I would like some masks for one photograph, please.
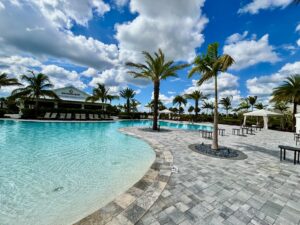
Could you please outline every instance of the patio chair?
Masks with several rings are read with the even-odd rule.
[[[99,115],[98,114],[94,114],[94,118],[95,120],[99,120]]]
[[[46,112],[44,116],[44,119],[50,119],[50,118],[51,113],[50,112]]]
[[[67,113],[66,115],[66,119],[71,120],[72,118],[72,114],[71,113]]]
[[[66,116],[66,114],[64,113],[60,113],[59,115],[59,119],[64,120]]]
[[[94,120],[94,115],[93,114],[89,114],[89,118],[90,120]]]
[[[81,118],[82,120],[86,120],[86,114],[81,114]]]
[[[56,119],[57,117],[57,113],[52,113],[50,119]]]
[[[81,118],[80,119],[80,114],[75,114],[75,118],[76,120],[80,120]]]

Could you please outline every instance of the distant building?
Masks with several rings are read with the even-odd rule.
[[[61,88],[52,90],[57,94],[60,99],[58,100],[54,99],[46,98],[39,99],[39,106],[40,108],[51,109],[57,109],[57,111],[65,109],[92,110],[101,110],[106,111],[106,109],[109,104],[105,103],[95,102],[86,102],[86,98],[90,96],[90,95],[72,86]],[[25,100],[25,101],[19,104],[19,108],[26,108],[33,109],[35,104],[35,100]]]

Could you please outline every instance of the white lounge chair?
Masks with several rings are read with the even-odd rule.
[[[94,120],[94,115],[93,114],[89,114],[89,118],[90,120]]]
[[[75,118],[76,120],[80,120],[81,118],[80,119],[80,114],[75,114]]]
[[[66,116],[66,114],[64,113],[60,113],[59,115],[59,119],[64,120]]]
[[[52,113],[50,118],[52,119],[56,119],[57,117],[57,113]]]
[[[72,114],[71,113],[67,113],[66,118],[67,119],[69,120],[72,119]]]
[[[50,118],[51,113],[50,112],[46,112],[44,116],[44,119],[50,119]]]
[[[81,118],[82,120],[86,120],[86,114],[81,114]]]
[[[99,115],[98,114],[94,114],[94,118],[95,120],[99,120]]]

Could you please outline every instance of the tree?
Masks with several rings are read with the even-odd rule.
[[[212,149],[218,150],[218,78],[218,73],[227,71],[230,66],[234,63],[234,59],[229,55],[225,54],[220,56],[218,52],[219,43],[214,43],[209,45],[206,53],[201,56],[197,56],[194,62],[194,66],[189,73],[189,77],[191,77],[197,73],[201,74],[201,78],[198,82],[198,85],[202,85],[206,80],[214,79],[215,101],[214,115],[213,138]]]
[[[204,101],[202,107],[202,108],[207,110],[207,115],[209,111],[209,110],[213,110],[214,108],[214,104],[211,102]]]
[[[187,100],[182,96],[178,95],[174,97],[173,101],[173,105],[178,105],[178,109],[180,109],[183,104],[185,106],[187,104]]]
[[[131,105],[130,106],[132,111],[134,112],[138,112],[138,108],[137,110],[138,107],[141,103],[135,99],[132,99],[131,101]]]
[[[29,71],[30,75],[22,75],[21,78],[24,81],[29,85],[24,88],[19,88],[13,91],[11,97],[10,96],[11,99],[24,98],[33,99],[35,102],[35,111],[36,117],[38,114],[38,100],[41,98],[50,97],[58,100],[60,98],[53,91],[48,89],[53,88],[53,85],[51,84],[48,76],[42,73],[38,73],[37,76],[33,71]]]
[[[293,104],[293,127],[295,127],[296,121],[295,114],[297,114],[297,106],[300,102],[300,74],[295,74],[297,75],[292,75],[285,80],[282,85],[273,89],[272,98],[271,102],[280,102],[284,101]]]
[[[132,99],[134,99],[134,98],[136,94],[136,93],[133,89],[129,88],[127,88],[121,91],[120,92],[120,96],[126,100],[126,108],[127,114],[130,114],[130,109],[131,105],[130,107],[131,103],[130,105]]]
[[[287,112],[289,108],[288,103],[289,102],[282,101],[278,101],[280,102],[276,102],[274,106],[274,109],[279,111],[284,114],[285,113]]]
[[[132,75],[136,78],[142,78],[151,80],[153,82],[154,90],[154,107],[153,126],[153,130],[158,130],[158,104],[160,88],[160,82],[170,77],[177,77],[177,71],[186,67],[186,64],[175,64],[174,61],[166,61],[165,56],[161,49],[159,49],[158,52],[153,55],[149,53],[144,51],[143,54],[145,58],[145,63],[143,64],[139,63],[127,62],[126,65],[135,69],[135,70],[127,72]]]
[[[196,90],[192,92],[193,93],[187,94],[185,96],[185,98],[194,100],[195,102],[195,108],[194,106],[195,115],[197,116],[200,110],[199,105],[199,101],[202,100],[207,99],[207,95],[206,97],[202,92]]]
[[[247,100],[248,98],[248,102],[251,106],[252,111],[253,111],[254,105],[255,105],[257,100],[257,96],[248,96]]]
[[[245,110],[247,112],[251,107],[250,102],[249,104],[249,99],[247,98],[242,98],[238,108],[235,110],[238,111]]]
[[[93,95],[86,98],[86,102],[87,101],[95,102],[100,100],[102,103],[106,103],[107,101],[111,101],[110,102],[114,99],[118,99],[119,97],[115,95],[110,95],[109,92],[109,88],[106,88],[104,84],[98,83],[97,82],[97,87],[93,89]]]
[[[9,78],[7,74],[6,73],[2,73],[1,75],[0,73],[0,90],[1,88],[1,87],[8,86],[21,86],[22,84],[18,82],[19,81],[15,78]]]
[[[226,117],[228,117],[228,113],[231,108],[232,110],[232,102],[233,96],[229,96],[222,98],[220,101],[220,103],[226,111]]]
[[[194,106],[190,106],[188,109],[188,111],[190,114],[195,110]]]
[[[263,105],[263,103],[257,103],[253,106],[257,109],[260,110],[266,109],[267,107],[267,105]]]

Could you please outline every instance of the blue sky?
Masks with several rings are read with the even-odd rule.
[[[191,62],[195,55],[200,54],[206,50],[208,43],[219,42],[220,46],[220,53],[231,54],[237,63],[226,73],[220,75],[219,81],[220,97],[233,96],[236,105],[241,97],[257,95],[260,101],[267,104],[273,88],[282,82],[289,74],[300,73],[299,47],[300,43],[300,16],[299,12],[300,6],[290,4],[292,0],[246,0],[242,1],[234,0],[221,1],[203,0],[89,0],[77,1],[65,0],[43,1],[31,0],[27,1],[17,0],[0,0],[0,71],[8,73],[12,77],[18,77],[29,69],[33,69],[37,72],[47,73],[55,87],[72,85],[90,93],[97,82],[104,83],[109,87],[112,93],[117,93],[122,89],[128,86],[137,91],[136,99],[142,103],[141,107],[151,100],[152,84],[143,80],[135,80],[126,73],[127,68],[123,65],[128,60],[138,62],[142,61],[141,51],[145,50],[153,52],[161,47],[169,59],[182,62]],[[177,79],[172,78],[162,83],[161,90],[161,99],[170,107],[172,99],[175,95],[187,93],[197,89],[211,95],[214,87],[210,81],[199,87],[195,84],[200,75],[195,76],[191,79],[186,79],[189,68],[179,72]],[[0,96],[8,96],[12,88],[5,88],[0,90]]]

